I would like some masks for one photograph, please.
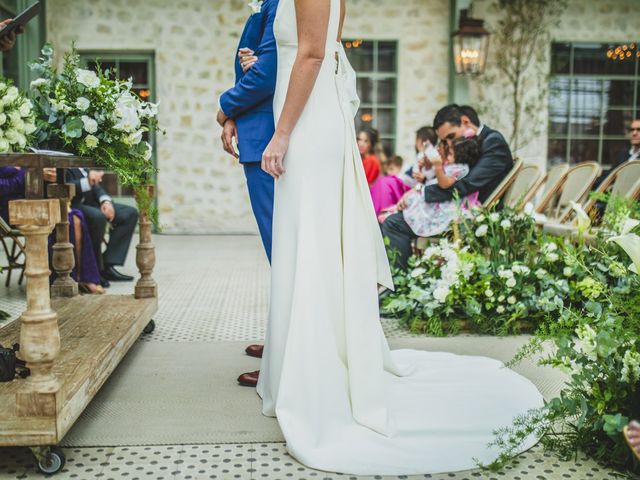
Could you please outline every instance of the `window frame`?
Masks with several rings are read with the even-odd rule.
[[[389,109],[393,110],[393,132],[390,134],[384,134],[380,133],[380,141],[385,140],[390,142],[392,149],[391,155],[396,151],[398,134],[398,112],[399,74],[398,70],[399,60],[399,39],[378,38],[374,39],[348,37],[341,40],[343,45],[348,42],[359,41],[371,43],[373,48],[373,59],[371,71],[356,71],[357,77],[370,80],[374,86],[371,98],[372,102],[361,102],[358,110],[371,110],[373,117],[373,121],[371,125],[378,130],[377,122],[379,109]],[[393,43],[395,48],[394,56],[395,70],[391,72],[383,72],[379,71],[379,47],[380,43]],[[394,93],[395,103],[378,103],[378,82],[384,80],[393,79],[395,84]]]
[[[566,142],[564,157],[565,162],[571,162],[571,142],[577,140],[598,141],[598,155],[596,160],[601,166],[605,141],[612,141],[629,140],[625,133],[618,135],[608,135],[604,133],[607,112],[612,111],[622,112],[631,110],[633,119],[640,116],[639,94],[640,86],[640,58],[634,54],[634,75],[595,74],[591,75],[574,74],[575,47],[582,45],[598,45],[634,43],[640,47],[640,39],[636,42],[627,40],[619,41],[578,42],[564,41],[555,41],[550,44],[550,66],[553,67],[553,50],[555,45],[570,45],[569,64],[569,73],[559,73],[550,72],[549,81],[549,87],[551,91],[551,84],[556,79],[566,79],[569,85],[568,96],[566,133],[551,133],[551,94],[549,94],[547,135],[549,142],[557,140]],[[598,135],[588,134],[577,134],[572,132],[571,121],[574,86],[575,81],[581,79],[598,81],[602,88],[604,81],[630,81],[634,82],[633,99],[630,106],[626,107],[620,106],[609,106],[606,102],[606,97],[603,91],[600,91],[601,99],[599,108],[600,112]]]

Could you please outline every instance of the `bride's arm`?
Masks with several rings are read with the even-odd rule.
[[[298,38],[298,52],[292,70],[284,106],[273,137],[263,154],[262,163],[262,168],[276,179],[285,172],[283,165],[283,159],[288,147],[290,135],[301,115],[315,84],[321,66],[324,59],[327,32],[330,14],[330,0],[295,0]]]

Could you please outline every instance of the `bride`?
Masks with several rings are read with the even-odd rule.
[[[496,428],[510,425],[515,416],[543,404],[536,387],[494,359],[410,350],[390,351],[379,320],[377,283],[393,288],[388,262],[360,159],[353,122],[355,77],[340,45],[346,0],[280,0],[274,27],[278,52],[278,69],[274,108],[277,131],[264,153],[261,167],[277,179],[273,220],[272,295],[266,340],[258,386],[265,415],[277,417],[291,455],[312,468],[354,474],[402,475],[462,470],[495,459],[498,453],[487,446]],[[527,448],[537,441],[531,438]]]

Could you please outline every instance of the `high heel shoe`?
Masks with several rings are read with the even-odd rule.
[[[105,291],[103,287],[99,285],[93,284],[82,283],[78,283],[78,287],[80,292],[84,294],[92,294],[101,295],[105,293]]]

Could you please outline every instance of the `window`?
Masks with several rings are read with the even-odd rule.
[[[607,44],[557,43],[552,45],[551,75],[549,97],[549,139],[548,158],[550,164],[568,161],[573,164],[583,161],[598,161],[604,166],[611,165],[621,151],[630,146],[625,135],[631,121],[640,114],[640,45],[636,42],[617,44]]]
[[[358,92],[361,102],[360,109],[356,118],[356,129],[367,127],[373,127],[379,131],[381,140],[387,154],[395,152],[396,135],[397,51],[397,41],[379,41],[347,40],[344,44],[348,59],[357,73],[357,84]]]
[[[81,59],[86,68],[95,70],[99,68],[103,71],[108,70],[118,78],[125,80],[132,79],[133,83],[133,89],[143,100],[155,102],[154,53],[134,54],[125,54],[97,52],[81,52]],[[131,188],[122,186],[119,182],[115,173],[106,172],[103,178],[102,187],[111,195],[115,197],[133,197],[133,192]],[[155,137],[145,132],[144,139],[153,145],[155,163]]]

